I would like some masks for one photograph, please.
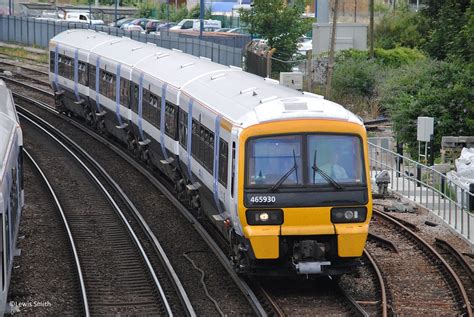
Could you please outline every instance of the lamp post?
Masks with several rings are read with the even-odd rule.
[[[204,0],[200,0],[200,36],[199,36],[202,41],[202,36],[204,24],[203,18],[204,20]]]
[[[117,23],[118,17],[117,13],[118,9],[118,0],[115,0],[115,12],[114,10],[115,18],[115,25],[117,28]]]
[[[91,2],[93,0],[88,0],[89,8],[89,24],[91,28],[92,25],[92,17]]]

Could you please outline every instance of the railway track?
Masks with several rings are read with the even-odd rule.
[[[319,279],[315,281],[300,281],[296,282],[290,281],[278,281],[256,282],[251,284],[260,301],[265,309],[268,316],[306,315],[323,316],[335,315],[360,316],[388,316],[388,304],[389,302],[385,282],[382,274],[376,262],[367,250],[364,250],[363,263],[369,273],[364,278],[371,281],[374,285],[375,291],[369,295],[369,298],[359,298],[361,294],[352,294],[346,291],[345,283],[338,282],[337,280],[323,279]]]
[[[50,164],[63,167],[61,176],[73,176],[70,178],[53,184],[59,200],[63,201],[66,208],[62,208],[67,220],[66,228],[71,228],[68,232],[69,238],[73,237],[75,242],[73,246],[77,267],[80,271],[81,291],[83,298],[84,314],[146,314],[173,315],[169,301],[142,245],[124,214],[120,205],[99,178],[82,158],[64,142],[71,143],[66,139],[61,140],[51,132],[52,128],[30,113],[26,114],[20,107],[21,116],[26,137],[26,145],[31,148],[48,168],[52,178],[57,177],[58,170],[51,168]],[[52,142],[59,144],[62,149],[58,150],[58,146]],[[75,184],[67,187],[66,183]],[[54,157],[51,163],[51,153]],[[44,133],[37,133],[38,129]],[[91,179],[94,185],[90,186]]]
[[[115,148],[114,151],[123,158],[128,161],[129,160],[129,164],[133,164],[137,169],[142,169],[142,172],[151,183],[157,182],[153,185],[155,186],[163,191],[163,188],[171,196],[170,200],[175,199],[172,193],[168,192],[166,186],[169,186],[169,184],[163,184],[153,175],[136,162],[130,159],[131,158],[120,149],[113,145],[112,145],[106,140],[99,140],[104,139],[98,136],[93,132],[87,130],[87,132],[89,135],[97,139],[104,144],[111,148]],[[389,304],[386,300],[381,299],[368,304],[370,305],[377,304],[377,315],[385,315],[388,309],[387,305],[392,309],[392,313],[399,313],[398,309],[400,305],[400,303],[396,295],[392,298],[388,299]],[[253,311],[258,314],[265,314],[270,312],[270,315],[279,315],[273,310],[264,309],[246,283],[243,284],[245,285],[240,287],[243,291],[247,299],[248,299],[252,302],[253,300]],[[390,239],[385,239],[385,242],[379,239],[377,243],[385,245],[389,251],[391,250],[394,252],[398,251],[399,244],[392,243]],[[184,206],[177,207],[182,213],[190,222],[195,223],[199,222],[188,212]],[[464,304],[455,304],[458,308],[459,311],[463,311],[463,307],[464,307],[468,316],[472,316],[469,311],[471,310]],[[225,267],[224,263],[228,263],[226,256],[223,254],[217,257]],[[62,115],[62,118],[76,125],[77,127],[86,131],[84,127],[80,126],[72,120]],[[384,267],[376,274],[381,276],[380,280],[383,282],[384,279],[389,279],[386,277],[381,277],[384,271]],[[460,289],[453,285],[457,284],[455,283],[450,287],[453,289],[452,293],[456,296],[454,293],[457,293],[456,289]],[[16,95],[17,98],[21,98],[25,100],[29,99],[17,94]],[[372,236],[372,240],[379,238],[383,239],[382,235],[378,235],[376,238]],[[204,228],[202,228],[204,235],[208,234]],[[216,244],[216,248],[221,251],[212,251],[217,252],[223,252],[218,247]],[[372,255],[377,259],[378,259],[379,254]],[[28,90],[24,84],[22,89]],[[209,237],[210,241],[215,244],[215,242]],[[459,292],[461,295],[457,297],[463,297],[462,292]],[[179,206],[179,202],[176,202],[175,206]],[[42,104],[43,108],[47,106],[46,104]],[[371,247],[375,248],[374,243]],[[461,302],[461,300],[457,300],[457,302]],[[164,191],[164,195],[167,196],[167,195]],[[269,304],[262,304],[265,306]],[[229,269],[233,272],[232,268]],[[386,299],[387,295],[386,293],[385,297]],[[51,109],[51,106],[48,107]],[[387,293],[387,290],[384,291]],[[361,304],[364,306],[364,303]],[[180,210],[181,208],[184,210]],[[235,278],[239,279],[238,277]],[[451,284],[450,282],[447,283]]]
[[[351,295],[347,292],[335,281],[328,278],[321,278],[319,279],[306,281],[296,280],[260,280],[253,285],[255,289],[266,309],[267,315],[272,316],[298,316],[302,315],[321,316],[369,316],[369,313],[364,310]]]
[[[165,184],[160,181],[146,169],[108,140],[99,136],[93,131],[90,130],[68,117],[61,115],[46,104],[31,99],[31,98],[14,93],[14,96],[17,101],[31,110],[40,113],[44,116],[48,114],[48,121],[54,117],[56,121],[55,126],[58,126],[58,121],[62,122],[62,126],[71,126],[71,122],[76,128],[81,130],[81,136],[77,138],[84,141],[84,136],[95,138],[102,145],[98,151],[104,154],[103,147],[112,149],[116,153],[115,157],[104,155],[102,156],[107,157],[107,162],[102,165],[109,167],[117,164],[117,154],[121,159],[127,162],[118,168],[118,171],[109,173],[114,175],[123,174],[124,169],[133,169],[138,170],[134,173],[140,173],[142,179],[132,183],[141,183],[148,182],[155,190],[158,189],[161,195],[171,201],[173,205],[185,218],[186,223],[191,225],[205,242],[210,252],[214,252],[217,256],[216,260],[223,268],[230,279],[230,283],[234,283],[240,291],[238,296],[244,297],[247,306],[251,308],[248,312],[259,315],[264,315],[264,311],[260,304],[246,282],[237,275],[228,260],[226,255],[216,243],[206,230],[174,196],[168,189],[172,187],[170,184]],[[186,272],[185,275],[195,274],[189,269],[190,263],[183,255],[189,248],[188,244],[185,251],[178,254],[174,257],[176,262],[178,266],[183,268],[180,273]],[[142,194],[142,198],[138,198],[134,201],[142,201],[136,206],[142,213],[146,210],[153,210],[153,206],[141,206],[142,202],[152,197],[157,197],[157,193],[151,194],[145,191],[141,192],[134,192],[133,195]],[[156,227],[163,227],[160,229],[169,230],[168,225],[161,220],[154,220]],[[212,276],[212,284],[222,283],[223,277],[222,276]],[[208,306],[202,299],[190,299],[198,302],[193,306]],[[236,294],[228,294],[224,293],[212,295],[216,297],[224,295],[223,297],[236,296]],[[130,183],[130,178],[126,177],[122,181],[126,183]],[[209,311],[203,311],[196,314],[209,314]],[[182,281],[188,281],[191,277],[184,277]],[[176,240],[169,243],[176,247]],[[206,279],[211,279],[208,274]],[[150,217],[156,217],[153,213]],[[154,201],[147,204],[154,204]],[[155,234],[158,236],[158,229]],[[180,261],[176,261],[180,256]],[[192,294],[202,296],[202,294],[196,294]],[[209,298],[204,300],[209,302]],[[242,309],[245,314],[246,309]],[[170,251],[169,247],[166,251]],[[198,239],[191,239],[195,241]]]
[[[18,63],[7,60],[3,60],[0,60],[0,70],[8,70],[17,72],[20,68],[20,73],[25,75],[42,76],[48,78],[49,74],[47,71],[42,70],[38,69],[40,67],[32,65],[27,66],[27,64],[23,63],[20,64]],[[32,66],[36,67],[34,68],[30,67]]]
[[[28,57],[26,56],[22,57],[10,55],[8,54],[0,53],[0,58],[11,59],[17,59],[23,61],[33,62],[39,65],[45,65],[45,64],[41,62],[34,58]]]
[[[467,295],[472,307],[474,303],[474,272],[473,268],[459,251],[455,248],[447,241],[437,238],[435,240],[435,245],[439,253],[443,256],[463,282]]]
[[[374,208],[374,218],[371,228],[371,232],[383,237],[393,245],[397,246],[398,254],[391,248],[380,248],[373,241],[368,242],[367,247],[380,266],[385,278],[390,285],[392,297],[392,308],[396,314],[409,315],[416,314],[453,315],[473,316],[472,309],[467,292],[460,278],[452,268],[439,253],[411,229],[397,220],[375,207]]]
[[[49,89],[40,88],[32,85],[30,83],[17,80],[13,78],[6,76],[0,76],[0,79],[4,80],[12,91],[17,93],[20,92],[30,97],[35,98],[41,101],[46,104],[54,105],[54,93]]]
[[[81,312],[86,316],[90,316],[89,306],[87,297],[83,274],[75,242],[68,222],[66,216],[66,214],[51,184],[43,171],[39,165],[29,152],[24,148],[24,153],[29,161],[32,163],[37,172],[40,176],[54,202],[55,207],[58,211],[62,220],[63,225],[66,233],[68,242],[72,253],[72,257],[77,275],[81,298],[80,300],[83,311]]]

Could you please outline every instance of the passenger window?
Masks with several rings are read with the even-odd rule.
[[[222,139],[220,139],[219,148],[219,168],[218,179],[221,184],[225,187],[227,187],[227,182],[228,160],[228,143]]]
[[[179,123],[180,121],[179,128],[179,141],[181,145],[185,148],[186,148],[187,144],[187,125],[188,115],[184,110],[180,109],[179,112]]]
[[[235,160],[236,146],[235,142],[232,142],[232,158],[231,173],[232,171],[231,178],[231,197],[234,197],[234,189],[235,171]]]
[[[168,102],[166,102],[165,111],[165,133],[169,136],[174,139],[176,138],[176,110],[175,112],[176,106]]]

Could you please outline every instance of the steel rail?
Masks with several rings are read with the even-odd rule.
[[[442,249],[446,251],[453,256],[466,272],[471,280],[474,281],[474,273],[473,269],[467,262],[458,250],[457,250],[450,244],[446,241],[442,239],[438,238],[435,238],[435,244],[439,246]]]
[[[4,60],[0,60],[0,64],[7,65],[13,67],[21,68],[26,70],[34,72],[45,76],[49,76],[49,73],[44,71],[28,67],[22,65],[18,65],[11,62],[8,62]],[[0,57],[1,59],[1,55]],[[33,66],[32,64],[31,66]]]
[[[105,170],[98,162],[96,162],[87,152],[81,153],[91,161],[93,161],[97,169],[113,188],[118,192],[129,209],[150,241],[157,254],[159,257],[162,264],[165,268],[179,296],[187,315],[190,316],[195,316],[196,314],[188,295],[183,286],[167,255],[161,245],[158,239],[133,203],[123,191],[122,189]],[[85,132],[92,137],[97,136],[88,129],[67,117],[61,116],[59,112],[45,103],[38,101],[26,96],[13,92],[14,97],[33,103],[37,106],[57,116]],[[58,133],[63,134],[59,130]]]
[[[180,280],[169,259],[156,236],[151,229],[136,207],[123,190],[106,171],[95,159],[72,140],[71,140],[65,135],[54,127],[50,126],[50,129],[55,129],[54,133],[59,135],[69,143],[73,145],[75,149],[79,151],[99,172],[116,191],[132,213],[149,240],[152,242],[153,247],[159,256],[161,262],[167,271],[172,280],[176,290],[180,296],[179,296],[188,316],[196,316],[196,314],[189,298]],[[23,109],[24,112],[29,110]]]
[[[388,312],[387,305],[388,305],[386,288],[384,279],[383,278],[381,271],[376,262],[370,253],[366,248],[363,252],[365,256],[366,256],[370,263],[376,274],[379,286],[380,286],[381,300],[380,304],[381,304],[382,317],[386,317],[388,316]]]
[[[462,308],[465,309],[465,314],[469,317],[474,317],[470,301],[466,291],[460,279],[451,267],[441,255],[430,245],[422,238],[413,231],[403,224],[389,215],[385,213],[374,208],[373,213],[390,222],[396,226],[401,228],[418,242],[429,252],[436,258],[436,262],[440,264],[446,271],[453,281],[460,295],[463,302]]]
[[[28,83],[22,82],[6,76],[2,75],[0,75],[0,79],[4,80],[5,81],[10,82],[23,87],[26,88],[35,90],[49,97],[54,97],[54,93],[51,92],[34,86],[29,85]]]
[[[371,233],[369,233],[368,236],[369,239],[386,245],[390,248],[396,253],[399,253],[399,251],[396,245],[391,241],[375,234]]]
[[[352,306],[351,308],[353,309],[355,314],[358,316],[369,317],[369,315],[357,302],[351,295],[338,284],[337,284],[336,288],[345,298]]]
[[[262,286],[259,282],[252,282],[251,285],[252,289],[256,291],[256,293],[257,297],[261,298],[260,302],[264,304],[261,305],[266,308],[266,311],[269,316],[286,317],[287,315],[271,296],[268,293]]]
[[[147,268],[158,291],[165,307],[168,316],[173,316],[173,313],[159,281],[148,257],[143,247],[128,221],[118,205],[111,195],[90,168],[65,144],[57,137],[47,130],[44,126],[48,127],[48,129],[59,131],[42,119],[23,108],[16,106],[19,111],[19,115],[27,120],[32,124],[36,126],[57,143],[75,159],[77,163],[81,166],[96,184],[107,198],[127,229],[127,230],[138,249],[140,254],[145,262]],[[71,140],[61,133],[59,133],[61,139],[62,137],[68,143],[79,149],[80,147]]]
[[[26,96],[17,93],[13,93],[14,96],[32,103],[72,124],[109,148],[139,171],[143,175],[170,201],[191,224],[201,237],[208,245],[238,287],[242,292],[256,314],[260,316],[265,316],[267,315],[259,300],[246,281],[241,278],[234,270],[227,257],[208,232],[178,199],[168,190],[167,186],[158,180],[158,179],[121,149],[105,138],[99,135],[94,131],[85,127],[84,126],[68,117],[60,115],[59,112],[46,104],[35,100]]]
[[[23,151],[28,159],[30,160],[40,175],[47,188],[50,193],[61,216],[68,238],[72,251],[77,273],[78,275],[82,300],[82,303],[84,311],[84,316],[88,317],[90,316],[89,307],[86,289],[79,258],[72,233],[65,215],[64,211],[60,202],[57,196],[48,179],[41,168],[37,163],[29,152],[24,148]]]

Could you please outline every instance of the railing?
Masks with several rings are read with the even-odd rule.
[[[371,175],[372,179],[379,173],[384,170],[388,171],[391,177],[391,181],[389,185],[389,189],[396,192],[413,201],[425,207],[433,212],[441,218],[455,230],[471,242],[474,242],[474,193],[470,192],[469,189],[450,179],[445,175],[434,169],[391,151],[389,146],[390,140],[382,145],[383,140],[379,139],[369,141],[369,152]],[[372,142],[377,141],[378,145]]]
[[[56,35],[64,31],[71,29],[92,29],[110,34],[116,36],[124,36],[138,41],[154,43],[158,46],[170,49],[174,48],[193,55],[206,57],[217,63],[241,67],[242,63],[243,49],[248,41],[250,41],[250,37],[238,35],[233,36],[204,36],[202,40],[198,37],[174,32],[161,32],[157,34],[147,34],[137,31],[126,31],[118,28],[101,25],[91,25],[84,23],[61,21],[40,20],[33,18],[0,15],[0,41],[20,43],[26,45],[47,48],[49,44],[49,40]]]

